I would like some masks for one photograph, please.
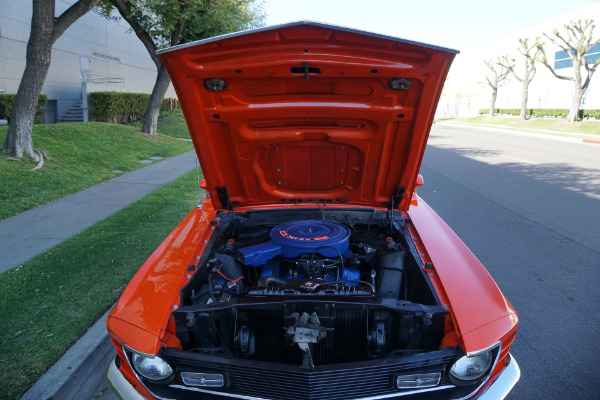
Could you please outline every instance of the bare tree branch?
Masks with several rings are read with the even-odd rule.
[[[125,19],[137,36],[142,42],[146,48],[157,68],[160,69],[162,62],[156,54],[157,48],[153,40],[145,29],[143,29],[136,19],[132,17],[132,11],[128,4],[123,0],[111,0],[112,4],[116,7],[120,15]]]
[[[79,0],[66,10],[56,19],[52,36],[52,42],[54,42],[63,34],[66,29],[70,26],[78,19],[89,11],[98,4],[99,0]]]
[[[555,72],[553,67],[549,65],[547,61],[543,60],[541,60],[542,64],[546,66],[555,77],[559,79],[564,80],[574,81],[575,79],[572,77],[568,77],[560,75],[559,75]]]
[[[574,78],[560,75],[557,74],[552,66],[548,63],[547,58],[543,44],[539,43],[538,39],[537,47],[540,52],[541,52],[542,56],[539,61],[548,68],[553,75],[557,78],[563,80],[574,80]],[[554,41],[550,40],[554,43]]]
[[[573,77],[569,77],[558,74],[555,69],[549,63],[542,44],[538,40],[536,44],[538,48],[542,53],[541,61],[556,78],[573,82],[573,98],[567,121],[572,122],[577,119],[581,100],[589,86],[597,67],[600,63],[600,59],[598,59],[590,66],[586,57],[587,53],[599,43],[600,39],[593,40],[593,31],[595,27],[592,20],[587,19],[585,20],[572,21],[568,24],[564,25],[564,34],[561,34],[558,30],[554,30],[552,36],[546,33],[543,34],[551,42],[566,52],[569,56],[572,62]],[[586,73],[584,79],[581,69],[582,65]]]

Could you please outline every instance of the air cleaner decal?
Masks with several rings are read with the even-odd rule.
[[[324,240],[329,238],[329,236],[325,236],[313,238],[304,238],[290,235],[285,231],[282,230],[278,232],[283,236],[283,237],[294,240],[303,241],[313,241]]]

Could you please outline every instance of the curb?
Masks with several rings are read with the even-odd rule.
[[[107,317],[112,307],[50,368],[24,395],[20,400],[44,400],[77,399],[91,398],[98,391],[100,386],[104,384],[105,374],[98,371],[104,371],[112,358],[116,355],[116,351],[109,338],[106,326]]]
[[[600,145],[600,140],[586,139],[582,139],[582,142],[585,143],[596,144]]]
[[[551,140],[575,143],[580,143],[600,145],[600,140],[594,139],[579,138],[575,137],[569,137],[572,135],[588,135],[586,134],[575,134],[567,132],[555,131],[546,131],[542,130],[528,129],[510,128],[501,126],[493,125],[470,123],[447,121],[436,121],[435,124],[461,126],[473,128],[478,128],[489,129],[498,132],[516,135],[531,135]]]

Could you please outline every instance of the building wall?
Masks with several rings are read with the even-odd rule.
[[[108,19],[94,12],[89,12],[69,27],[53,46],[51,65],[42,92],[47,95],[51,105],[49,109],[54,109],[58,120],[81,98],[81,58],[84,65],[89,61],[89,72],[94,79],[87,86],[87,91],[111,91],[151,93],[156,77],[156,68],[146,49],[123,19]],[[0,94],[3,90],[10,95],[16,93],[25,67],[26,48],[29,37],[32,12],[32,0],[0,0]],[[56,14],[60,16],[75,0],[56,0]],[[167,93],[168,97],[176,97],[172,85]],[[108,78],[115,83],[104,83]]]
[[[491,96],[491,89],[485,83],[485,77],[489,70],[484,64],[485,59],[496,59],[503,54],[515,59],[517,76],[523,77],[523,56],[518,53],[519,39],[526,38],[534,42],[538,36],[547,43],[545,47],[549,63],[554,66],[554,58],[557,52],[559,57],[561,49],[553,45],[543,37],[543,32],[551,34],[554,29],[561,30],[563,26],[573,20],[584,19],[592,19],[600,24],[600,2],[584,8],[524,29],[486,43],[463,50],[453,65],[444,91],[446,104],[440,104],[439,108],[454,110],[449,114],[465,117],[478,115],[478,109],[488,108]],[[570,108],[573,91],[572,82],[556,79],[542,63],[536,63],[537,73],[529,87],[528,108]],[[520,108],[522,96],[522,84],[511,75],[507,83],[499,88],[496,108]],[[581,105],[581,109],[600,109],[600,72],[593,79]],[[573,76],[573,67],[560,68],[557,73],[567,76]],[[593,38],[600,39],[600,27],[594,30]]]

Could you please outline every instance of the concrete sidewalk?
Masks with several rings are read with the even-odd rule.
[[[196,167],[196,155],[194,149],[181,154],[152,164],[148,166],[96,185],[53,202],[0,221],[0,273],[16,266],[51,248],[149,194],[162,186]]]

